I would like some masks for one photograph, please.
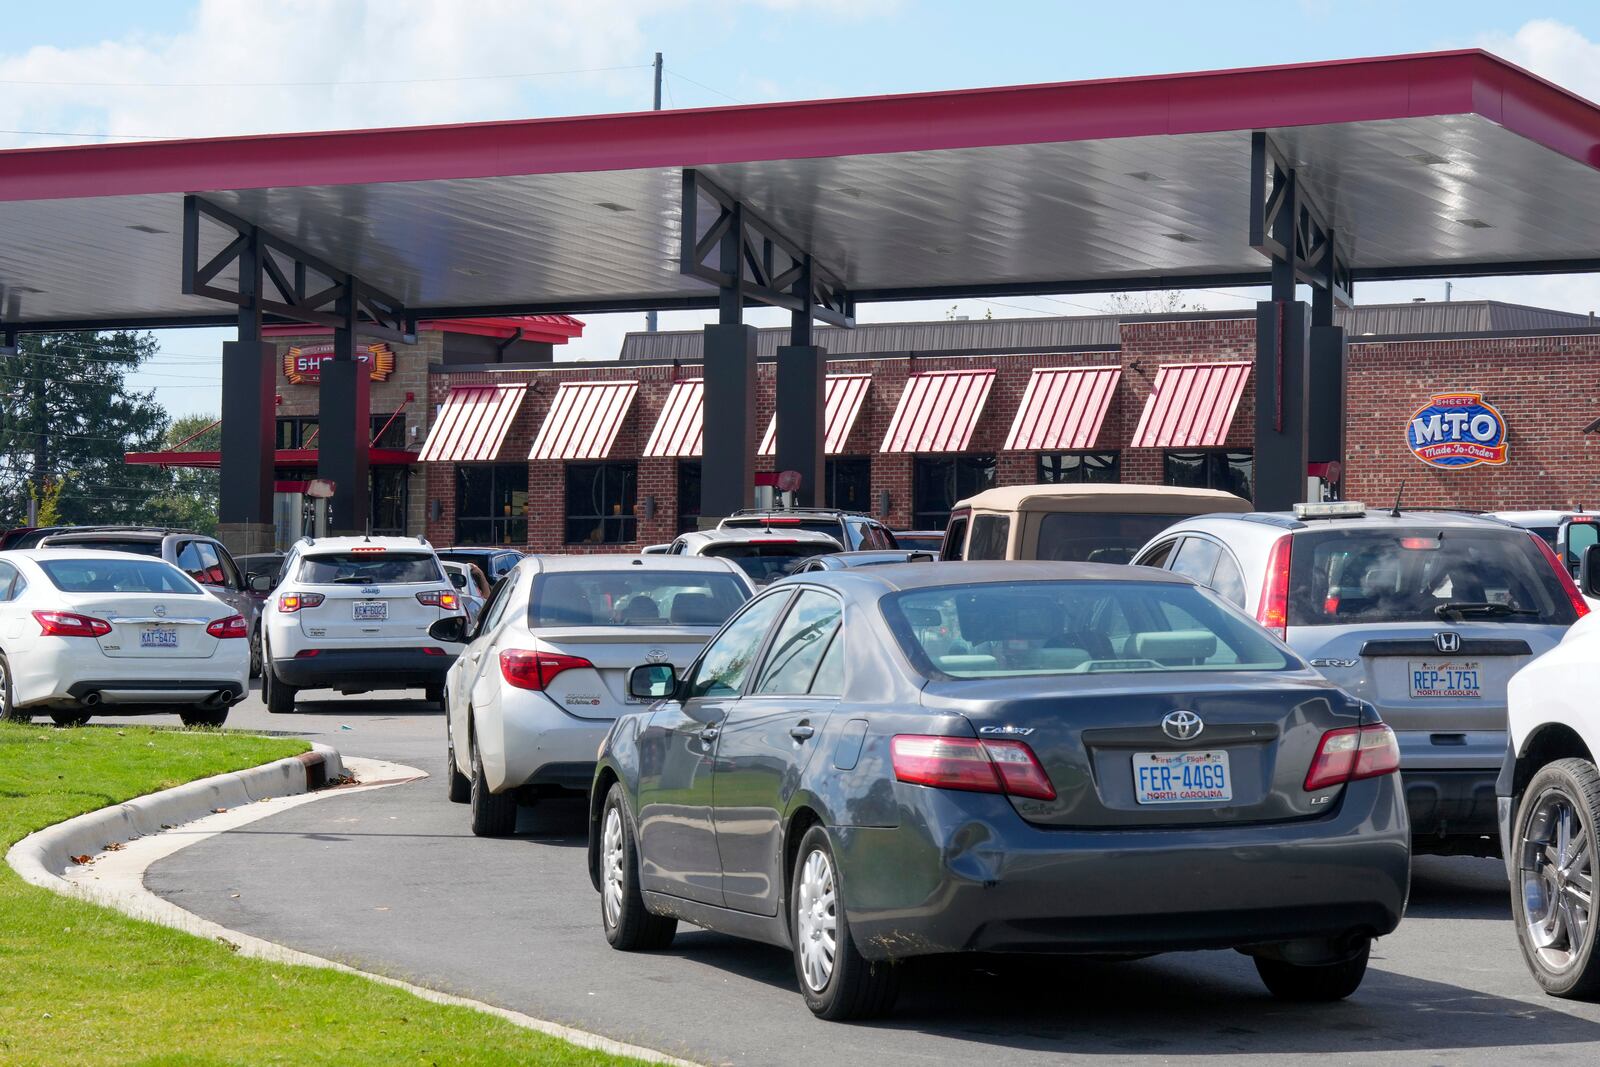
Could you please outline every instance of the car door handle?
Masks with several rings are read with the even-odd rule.
[[[705,727],[699,732],[699,736],[700,740],[708,744],[714,742],[720,734],[720,727],[714,725]]]
[[[803,723],[790,728],[789,733],[792,738],[798,742],[803,742],[814,736],[816,730],[811,725]]]

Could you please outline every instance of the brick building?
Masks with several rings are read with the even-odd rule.
[[[818,330],[818,343],[829,350],[827,500],[881,516],[894,528],[940,526],[951,502],[987,486],[1050,480],[1109,480],[1214,486],[1249,495],[1252,479],[1254,318],[1229,312],[909,323]],[[695,527],[699,482],[699,332],[630,334],[617,362],[520,365],[442,363],[429,378],[428,409],[439,412],[422,481],[425,533],[435,543],[507,543],[542,551],[633,551]],[[1350,335],[1344,497],[1389,501],[1404,479],[1409,504],[1480,509],[1559,506],[1600,501],[1600,471],[1589,457],[1598,446],[1584,428],[1600,415],[1600,331],[1589,316],[1489,302],[1363,306],[1344,317]],[[1407,425],[1434,394],[1477,391],[1505,417],[1506,463],[1447,470],[1419,461],[1407,446]],[[760,330],[756,426],[768,428],[774,408],[772,355],[788,331]],[[771,455],[760,455],[757,470],[771,471]]]

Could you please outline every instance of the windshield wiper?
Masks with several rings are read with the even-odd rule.
[[[367,577],[356,575],[350,575],[333,578],[333,584],[380,584],[374,580]]]
[[[1473,617],[1490,618],[1502,618],[1514,616],[1538,616],[1540,612],[1530,609],[1518,609],[1505,604],[1482,602],[1458,602],[1435,606],[1434,613],[1441,619]]]

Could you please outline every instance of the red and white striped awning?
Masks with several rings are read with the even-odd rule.
[[[1161,364],[1132,441],[1132,447],[1184,448],[1189,447],[1217,447],[1224,444],[1250,372],[1251,362]]]
[[[915,373],[909,377],[880,448],[880,452],[897,453],[958,452],[966,449],[993,383],[995,371],[991,369]]]
[[[529,460],[582,460],[607,458],[638,389],[638,381],[615,381],[565,382],[560,385],[529,453]]]
[[[699,457],[702,452],[703,412],[703,379],[689,379],[674,383],[661,413],[643,451],[645,457],[662,458]]]
[[[825,455],[837,455],[842,453],[871,384],[871,374],[829,374],[825,382]],[[763,456],[775,456],[776,418],[774,414],[767,428],[757,453]]]
[[[1117,366],[1034,369],[1005,445],[1005,450],[1052,450],[1093,448],[1120,379],[1121,369]]]
[[[527,383],[453,386],[432,427],[418,458],[419,462],[480,462],[495,460],[527,391]]]

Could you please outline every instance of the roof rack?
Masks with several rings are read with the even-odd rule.
[[[782,514],[807,515],[856,515],[867,517],[866,513],[851,511],[847,509],[823,507],[787,507],[776,506],[763,508],[756,507],[736,509],[728,517],[739,517],[755,515]]]

